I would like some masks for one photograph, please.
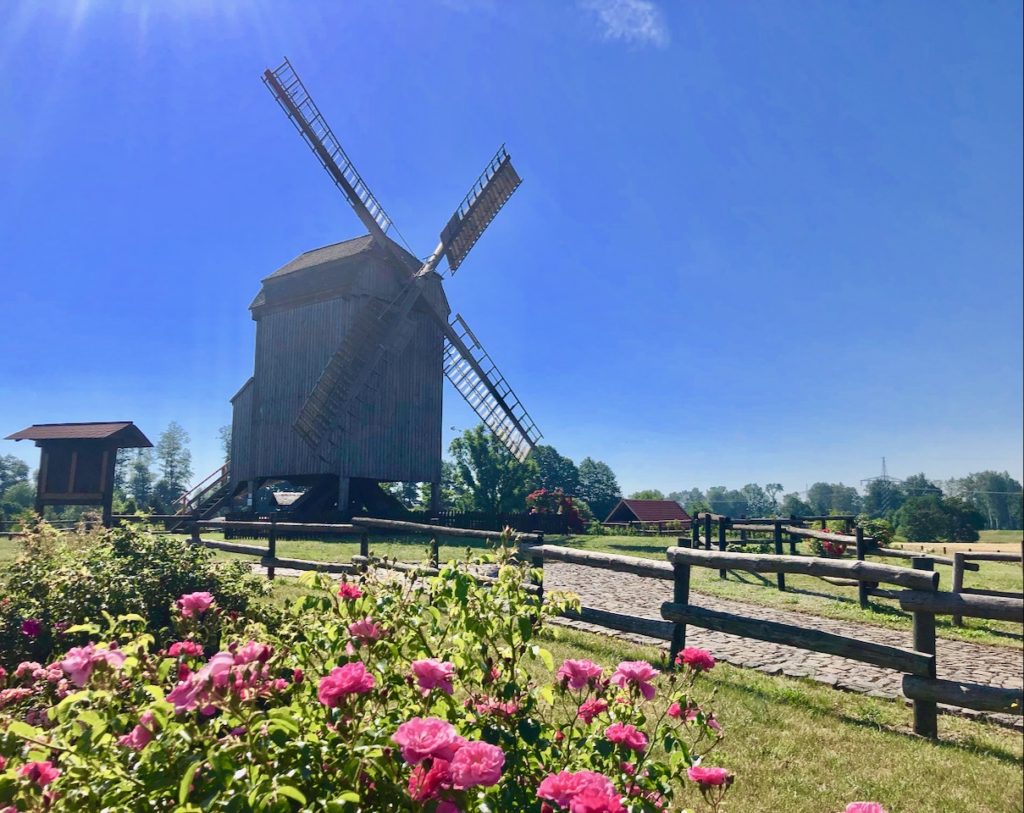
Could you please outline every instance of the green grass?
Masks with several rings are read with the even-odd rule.
[[[981,543],[992,544],[1019,545],[1024,537],[1024,531],[1020,530],[984,530],[979,532]]]
[[[911,735],[911,710],[901,703],[839,692],[809,681],[770,676],[721,664],[707,675],[708,685],[717,693],[712,704],[728,736],[707,763],[725,766],[738,774],[726,808],[730,811],[785,811],[789,813],[835,813],[851,800],[879,800],[890,813],[1000,813],[1022,809],[1021,761],[1024,754],[1024,737],[1018,732],[952,716],[940,716],[941,743],[933,743]],[[565,657],[588,657],[608,666],[624,659],[659,659],[659,650],[636,647],[614,638],[560,630],[558,639],[547,642],[557,664]]]

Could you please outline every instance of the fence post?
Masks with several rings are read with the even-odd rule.
[[[267,569],[267,576],[269,580],[274,580],[275,576],[276,545],[277,541],[276,532],[276,516],[272,514],[270,518],[270,529],[268,535],[268,545],[267,556],[268,560]]]
[[[531,569],[535,571],[539,571],[539,574],[531,573],[533,583],[538,587],[538,599],[541,605],[543,604],[543,598],[544,594],[543,581],[544,557],[530,554]],[[541,538],[540,545],[543,545],[543,538]]]
[[[718,525],[718,551],[725,552],[727,547],[726,534],[727,523],[723,520],[719,518]],[[719,569],[719,575],[720,579],[725,579],[727,573],[726,569]]]
[[[864,531],[862,527],[857,526],[855,530],[856,540],[856,557],[858,561],[864,561],[865,557],[865,548]],[[869,586],[867,582],[863,581],[858,581],[858,596],[860,607],[866,609],[868,606]]]
[[[704,517],[704,539],[705,549],[710,550],[711,544],[711,528],[712,520],[710,514],[706,513]]]
[[[673,562],[673,603],[687,605],[689,599],[690,577],[691,566],[687,563],[677,563]],[[685,646],[686,624],[676,623],[673,627],[672,638],[669,655],[669,669],[674,669],[676,656],[680,653]],[[691,548],[691,540],[681,537],[677,539],[678,547]]]
[[[963,588],[964,572],[965,554],[958,552],[954,552],[953,559],[952,592],[955,594],[961,593]],[[952,619],[952,623],[956,626],[962,626],[962,616],[953,614]]]
[[[929,677],[934,680],[937,676],[934,657],[936,653],[936,632],[935,617],[933,613],[924,611],[913,611],[913,648],[917,651],[933,656]],[[931,738],[937,738],[937,705],[935,701],[913,700],[914,730],[916,734]],[[934,562],[930,557],[916,556],[912,559],[912,569],[930,571],[934,570]]]
[[[773,532],[774,550],[776,555],[783,555],[782,525],[781,521],[776,520],[773,524]],[[777,586],[779,591],[785,591],[786,587],[785,582],[785,573],[777,573]]]
[[[191,526],[191,543],[197,545],[201,545],[202,543],[199,526],[197,522],[193,522]]]
[[[361,535],[359,546],[359,555],[365,558],[369,558],[369,537],[368,532],[364,530]]]
[[[700,518],[696,514],[691,521],[691,548],[698,548],[700,539]]]
[[[790,532],[789,537],[790,555],[797,555],[797,544],[800,538],[795,534]]]

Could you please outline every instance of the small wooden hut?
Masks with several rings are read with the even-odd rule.
[[[117,450],[121,448],[145,448],[153,445],[131,421],[116,422],[37,424],[7,436],[8,440],[33,440],[41,450],[35,509],[41,516],[46,505],[101,505],[104,525],[110,526],[114,485],[114,471]]]

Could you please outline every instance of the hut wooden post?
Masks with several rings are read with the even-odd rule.
[[[191,534],[190,539],[191,543],[197,545],[201,545],[202,543],[199,526],[197,522],[193,522],[191,526]]]
[[[956,551],[953,556],[952,592],[955,594],[961,593],[963,588],[964,572],[965,554]],[[956,626],[962,626],[963,623],[962,616],[954,614],[952,617],[952,623]]]
[[[699,517],[695,515],[691,522],[691,540],[692,548],[698,548],[700,540],[700,522]]]
[[[856,535],[856,557],[858,561],[865,561],[865,548],[864,531],[862,527],[858,526],[855,531]],[[859,603],[861,608],[868,608],[869,583],[862,581],[858,581],[858,595]]]
[[[430,552],[429,565],[433,568],[438,568],[439,564],[439,543],[438,534],[435,532],[430,541]],[[435,518],[431,520],[430,524],[435,525],[439,524],[439,520]]]
[[[724,552],[727,548],[726,533],[727,523],[723,520],[719,518],[718,525],[718,550]],[[727,572],[725,569],[719,569],[719,579],[725,579]]]
[[[783,541],[782,522],[777,520],[773,524],[773,531],[774,551],[776,555],[783,555]],[[781,572],[777,574],[777,586],[779,591],[785,591],[786,587],[785,582],[785,574]]]
[[[369,535],[367,531],[363,531],[360,538],[359,553],[360,557],[369,558]]]
[[[673,563],[673,603],[683,605],[688,605],[690,582],[690,574],[691,566],[687,563]],[[682,623],[675,623],[673,628],[669,654],[669,669],[675,669],[675,659],[685,646],[686,625]],[[691,540],[681,537],[677,539],[678,547],[691,548]]]
[[[915,650],[933,656],[928,677],[933,680],[937,678],[934,657],[936,653],[936,630],[934,613],[916,609],[913,613],[913,646]],[[933,701],[914,699],[913,706],[914,730],[916,734],[931,738],[937,738],[937,703]],[[922,556],[912,559],[912,569],[930,571],[934,570],[934,563],[931,558]]]
[[[276,546],[277,541],[276,522],[276,516],[271,513],[270,522],[270,528],[268,532],[267,565],[267,576],[269,580],[274,580],[275,576]]]
[[[711,544],[711,528],[712,520],[709,513],[705,513],[704,518],[704,539],[705,549],[710,550]]]

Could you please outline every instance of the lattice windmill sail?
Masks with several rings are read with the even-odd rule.
[[[450,322],[437,268],[443,257],[453,274],[522,181],[502,145],[445,225],[434,251],[419,265],[387,235],[394,224],[350,160],[288,60],[276,69],[264,72],[264,82],[370,233],[408,273],[398,293],[388,303],[370,299],[359,307],[342,338],[294,417],[293,430],[324,459],[330,459],[349,415],[383,364],[400,353],[415,332],[414,310],[427,312],[443,335],[443,373],[489,429],[518,460],[525,460],[542,435],[503,375],[460,315]]]

